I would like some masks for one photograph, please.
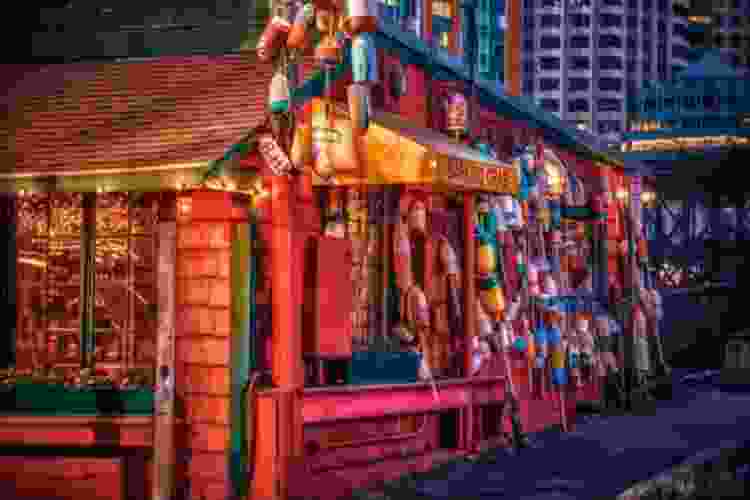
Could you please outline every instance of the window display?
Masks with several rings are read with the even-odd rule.
[[[17,199],[17,217],[18,307],[17,366],[22,369],[57,368],[64,372],[80,368],[84,356],[91,356],[98,367],[110,372],[149,365],[153,360],[155,263],[154,256],[154,207],[127,193],[104,193],[85,195],[78,193],[22,194]],[[92,249],[88,264],[86,248]]]

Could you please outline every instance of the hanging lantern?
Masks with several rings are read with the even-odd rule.
[[[553,245],[560,245],[562,242],[562,234],[560,230],[558,229],[553,229],[548,233],[550,242]]]
[[[315,17],[315,6],[311,3],[305,3],[302,8],[297,13],[288,38],[287,41],[287,47],[291,49],[300,49],[306,46],[308,42],[307,31],[308,27]]]
[[[534,343],[534,348],[537,368],[544,368],[544,361],[547,357],[549,347],[547,335],[547,329],[541,324],[533,331]]]
[[[344,29],[352,34],[376,32],[377,28],[377,4],[375,0],[346,0],[345,11]]]
[[[526,274],[527,268],[525,263],[524,256],[520,249],[515,251],[515,263],[517,271],[520,275]]]
[[[273,59],[277,53],[281,45],[285,43],[288,35],[291,29],[291,24],[285,19],[275,15],[268,23],[261,35],[256,47],[256,52],[259,59],[265,63]]]
[[[269,108],[272,113],[285,112],[289,111],[290,91],[287,76],[279,69],[273,76],[269,85],[269,95],[268,100],[269,104]]]
[[[448,132],[459,134],[464,133],[467,129],[468,118],[467,103],[465,98],[462,94],[456,93],[450,96],[445,102],[446,122],[446,128]]]

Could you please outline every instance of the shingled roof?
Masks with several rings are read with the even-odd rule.
[[[0,116],[0,162],[7,173],[46,175],[101,169],[175,168],[209,162],[221,156],[227,149],[264,118],[268,82],[271,78],[272,65],[259,62],[253,53],[213,56],[161,57],[151,59],[14,67],[14,76],[4,76],[1,102],[8,113]],[[312,63],[304,64],[303,76],[310,75]]]

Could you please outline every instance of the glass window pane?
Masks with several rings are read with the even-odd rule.
[[[82,205],[82,197],[80,193],[56,193],[50,196],[52,205],[50,237],[79,237],[81,227]]]
[[[127,193],[105,193],[97,195],[96,202],[96,233],[97,237],[107,235],[123,235],[128,233],[128,197]]]

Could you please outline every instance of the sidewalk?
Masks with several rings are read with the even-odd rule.
[[[673,401],[658,402],[655,416],[637,416],[593,417],[578,420],[575,431],[565,434],[548,430],[533,436],[533,448],[513,457],[507,449],[492,450],[485,459],[474,463],[463,461],[416,476],[398,494],[404,498],[460,499],[499,498],[526,500],[561,500],[615,498],[637,483],[647,480],[680,464],[694,460],[696,455],[727,446],[741,447],[750,440],[750,392],[732,392],[720,389],[715,378],[699,381],[680,381],[685,371],[674,372],[675,386]]]

